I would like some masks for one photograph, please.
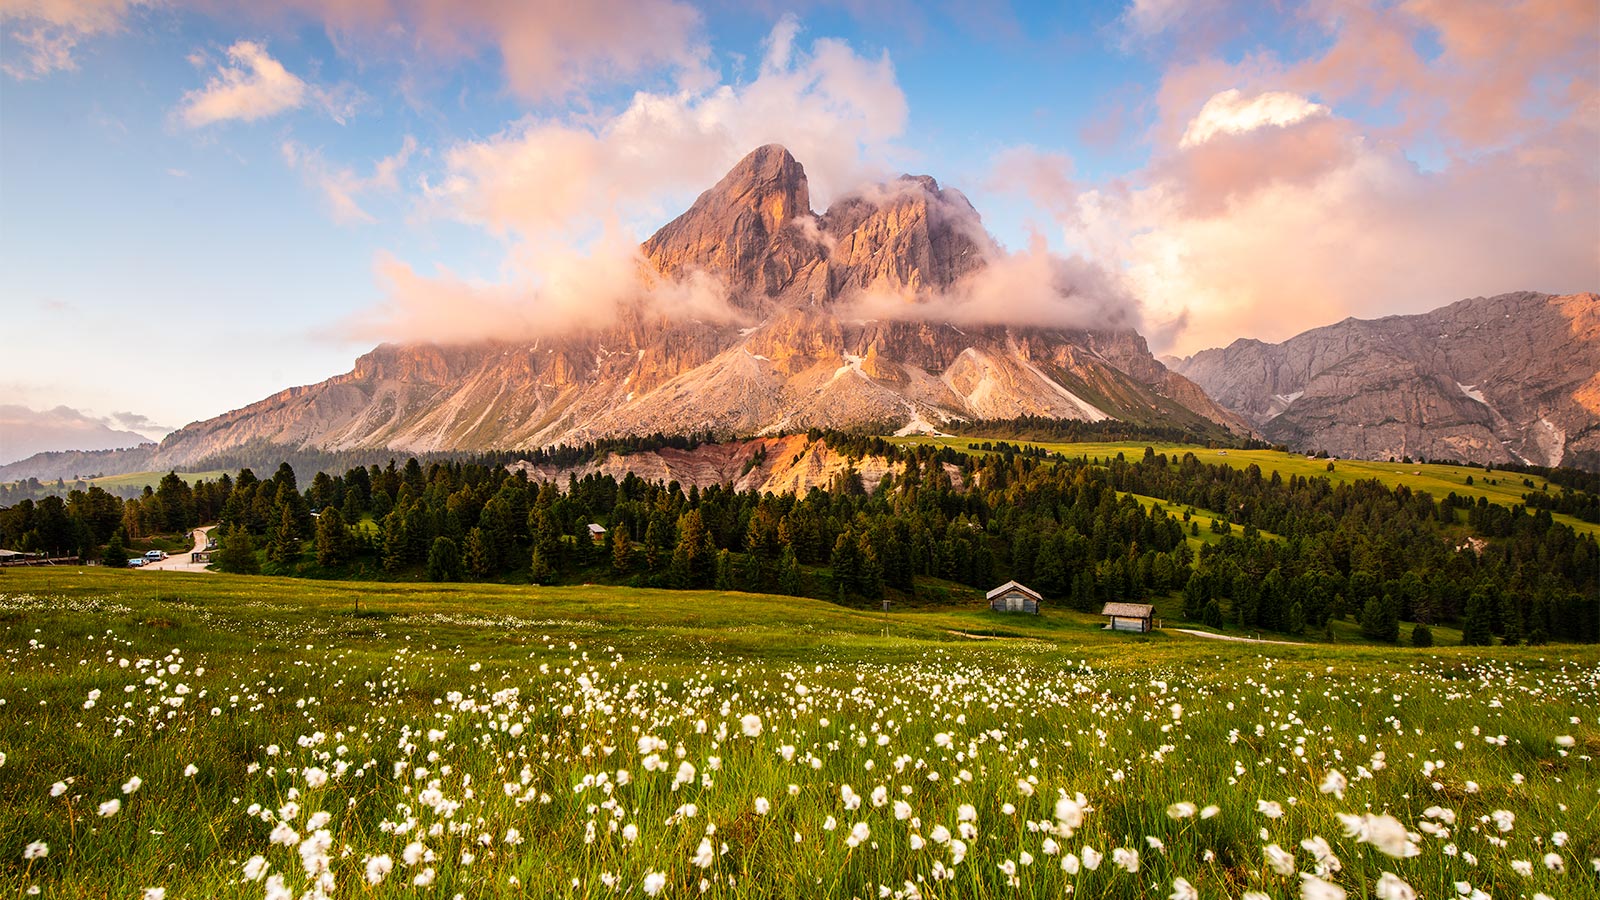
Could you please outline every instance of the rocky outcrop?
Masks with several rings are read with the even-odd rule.
[[[1270,438],[1303,449],[1321,449],[1340,456],[1379,458],[1411,456],[1488,463],[1522,462],[1600,468],[1600,297],[1590,293],[1556,296],[1533,292],[1465,300],[1422,315],[1346,321],[1304,333],[1278,345],[1246,339],[1175,362],[1174,367]]]
[[[158,466],[182,466],[248,443],[339,450],[374,448],[413,451],[528,447],[628,434],[711,431],[726,435],[778,434],[816,426],[930,430],[953,421],[1028,415],[1095,420],[1106,418],[1211,429],[1244,426],[1195,387],[1154,360],[1141,337],[1128,329],[1089,330],[957,326],[934,319],[858,320],[850,301],[863,292],[885,292],[913,305],[979,274],[997,250],[967,198],[926,176],[905,176],[841,198],[821,215],[811,210],[805,171],[782,146],[761,146],[640,247],[654,278],[710,277],[725,290],[744,321],[726,324],[663,318],[636,308],[608,327],[528,344],[492,343],[453,347],[383,345],[359,359],[351,373],[292,390],[174,433],[159,447]]]

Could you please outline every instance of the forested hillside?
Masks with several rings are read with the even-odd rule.
[[[881,440],[827,435],[836,452],[899,462],[903,472],[866,485],[851,471],[801,497],[593,476],[557,484],[532,482],[498,464],[455,462],[351,469],[341,476],[319,474],[302,490],[287,464],[263,481],[249,471],[190,487],[172,475],[144,498],[125,502],[95,489],[0,511],[0,542],[77,548],[220,520],[226,568],[328,577],[614,583],[683,588],[715,587],[816,596],[857,604],[879,600],[940,603],[960,586],[981,590],[1015,577],[1055,601],[1088,610],[1105,601],[1181,596],[1186,619],[1292,633],[1317,633],[1332,620],[1353,619],[1374,640],[1401,640],[1399,622],[1458,624],[1473,641],[1600,640],[1600,554],[1595,539],[1551,518],[1549,506],[1593,507],[1585,492],[1564,489],[1534,508],[1386,488],[1375,481],[1336,485],[1321,477],[1289,477],[1147,452],[1139,459],[1070,459],[1000,443],[990,452],[895,446]]]

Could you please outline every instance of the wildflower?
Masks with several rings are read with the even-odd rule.
[[[435,879],[436,875],[435,871],[431,866],[416,875],[413,879],[413,884],[418,887],[424,887],[431,886]]]
[[[1220,807],[1216,805],[1209,805],[1200,810],[1200,818],[1204,820],[1212,818],[1219,814],[1221,811]]]
[[[34,841],[25,846],[23,857],[24,861],[42,858],[46,857],[49,852],[48,844],[42,841]]]
[[[1169,817],[1176,820],[1191,817],[1195,815],[1197,811],[1197,807],[1192,803],[1185,801],[1172,804],[1168,806],[1166,812]]]
[[[130,795],[138,790],[142,784],[142,780],[139,776],[135,775],[130,777],[128,781],[124,783],[121,787],[122,792],[126,795]]]
[[[1563,859],[1558,853],[1550,852],[1543,857],[1543,862],[1547,869],[1557,874],[1563,874],[1565,871],[1565,864]]]
[[[1533,873],[1532,863],[1527,860],[1513,860],[1510,865],[1514,872],[1523,877],[1531,877]]]
[[[245,862],[243,869],[245,878],[250,881],[259,881],[267,872],[269,864],[263,855],[255,855]]]
[[[143,900],[164,900],[166,891],[165,887],[147,887],[143,893]]]
[[[1345,791],[1348,785],[1347,779],[1337,770],[1330,770],[1319,787],[1321,793],[1335,795],[1338,799],[1343,800]]]
[[[1258,800],[1257,807],[1258,812],[1272,819],[1280,818],[1283,814],[1283,808],[1277,801]]]
[[[642,884],[642,888],[645,894],[649,896],[655,896],[661,893],[665,887],[666,883],[666,877],[664,873],[656,872],[650,872],[645,875]]]
[[[1139,853],[1134,848],[1114,848],[1112,855],[1114,864],[1131,874],[1139,872],[1140,862]]]
[[[1274,842],[1264,848],[1264,854],[1268,865],[1280,876],[1287,876],[1293,874],[1297,868],[1294,856]]]
[[[1358,816],[1339,814],[1347,836],[1354,837],[1360,842],[1372,844],[1385,854],[1398,858],[1416,857],[1421,851],[1412,841],[1404,826],[1393,817],[1387,814],[1376,816],[1369,813]]]
[[[59,797],[66,792],[67,786],[65,782],[58,781],[52,785],[49,793],[52,798]]]
[[[316,767],[308,767],[302,774],[309,788],[315,789],[323,787],[326,783],[328,779],[328,773],[323,769]]]
[[[292,900],[293,894],[288,888],[282,874],[272,874],[266,881],[264,900]]]
[[[1492,812],[1491,817],[1499,831],[1504,832],[1510,832],[1514,826],[1515,816],[1512,812],[1502,809]]]
[[[393,860],[389,855],[384,854],[368,858],[365,865],[365,877],[368,884],[375,886],[381,883],[393,869]]]
[[[198,773],[198,768],[192,764],[188,764],[183,773],[184,777],[192,777]]]
[[[740,723],[742,733],[747,737],[753,738],[759,736],[762,732],[763,725],[759,716],[754,714],[746,714],[741,718]]]
[[[405,847],[402,853],[402,859],[407,866],[414,866],[423,859],[426,849],[421,842],[413,841]]]
[[[846,840],[847,846],[854,848],[867,840],[870,836],[870,827],[864,822],[857,822],[852,827],[849,835]]]
[[[693,864],[701,868],[709,868],[715,860],[715,853],[709,838],[702,838],[693,858]]]
[[[754,802],[754,809],[757,815],[767,815],[770,810],[770,803],[765,797],[757,797]]]
[[[1316,876],[1302,872],[1301,900],[1345,900],[1347,895],[1343,889]]]
[[[98,811],[99,816],[108,818],[117,814],[121,808],[121,800],[117,798],[116,797],[99,804]]]
[[[1199,892],[1191,883],[1182,877],[1177,877],[1173,883],[1173,891],[1169,896],[1168,900],[1199,900]]]
[[[1374,887],[1374,895],[1380,900],[1417,900],[1418,894],[1410,885],[1392,873],[1384,871]]]
[[[1576,742],[1574,737],[1570,735],[1559,735],[1554,740],[1555,744],[1563,748],[1570,748],[1574,746]]]
[[[1104,856],[1092,847],[1085,846],[1080,852],[1083,867],[1091,871],[1097,870]]]

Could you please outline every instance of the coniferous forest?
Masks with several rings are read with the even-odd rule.
[[[1355,622],[1370,640],[1427,644],[1432,623],[1459,626],[1467,644],[1600,640],[1600,551],[1594,538],[1552,518],[1552,510],[1593,510],[1596,498],[1572,487],[1511,508],[1451,494],[1439,498],[1370,481],[1347,484],[1205,463],[1189,452],[1175,459],[1149,450],[1140,459],[1065,458],[1005,443],[974,445],[975,452],[893,445],[878,438],[815,435],[851,458],[878,457],[898,472],[868,485],[851,469],[801,497],[592,475],[558,484],[532,482],[497,458],[352,467],[341,475],[319,473],[303,487],[287,463],[263,481],[250,470],[191,486],[170,473],[143,496],[126,502],[97,488],[0,509],[0,544],[98,549],[114,565],[125,542],[158,532],[181,532],[201,522],[221,522],[218,566],[229,571],[326,577],[614,584],[676,588],[710,588],[811,596],[854,605],[962,601],[1009,578],[1024,582],[1055,603],[1089,611],[1108,601],[1179,598],[1186,620],[1291,634],[1318,633],[1334,618]]]

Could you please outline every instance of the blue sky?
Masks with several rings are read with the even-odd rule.
[[[1565,292],[1600,287],[1600,182],[1593,157],[1600,51],[1593,3],[1535,0],[1518,6],[1379,2],[1217,5],[1182,0],[1018,5],[690,4],[676,0],[594,3],[575,14],[558,4],[446,3],[442,0],[294,1],[267,15],[248,5],[91,0],[5,0],[0,10],[0,238],[0,389],[12,403],[142,416],[170,428],[342,372],[377,340],[426,338],[439,323],[489,317],[452,308],[484,293],[538,305],[542,278],[604,233],[641,240],[757,142],[788,143],[825,196],[907,169],[964,189],[1001,243],[1016,251],[1035,239],[1102,269],[1139,309],[1154,349],[1187,352],[1243,336],[1277,339],[1346,316],[1425,310],[1467,296],[1524,288]]]

